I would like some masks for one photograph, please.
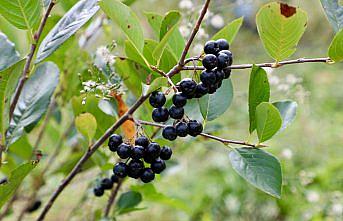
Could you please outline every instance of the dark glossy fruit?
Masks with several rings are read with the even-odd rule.
[[[201,73],[200,78],[201,82],[207,87],[211,85],[216,83],[216,76],[214,71],[211,71],[205,70]]]
[[[135,144],[139,146],[146,147],[147,147],[149,143],[150,143],[148,138],[145,136],[139,136],[141,137],[137,137],[135,140]]]
[[[115,152],[120,144],[122,144],[123,140],[122,141],[122,136],[117,134],[112,134],[109,139],[108,145],[110,150],[113,152]]]
[[[31,206],[26,209],[27,212],[30,213],[31,213],[37,210],[41,206],[42,202],[40,200],[36,200]]]
[[[220,52],[217,57],[218,59],[218,65],[217,65],[219,69],[221,69],[225,68],[229,66],[231,61],[229,56],[227,54]]]
[[[165,139],[172,141],[176,139],[177,138],[176,129],[172,126],[165,126],[167,127],[163,128],[162,135]]]
[[[145,151],[145,157],[148,157],[152,159],[156,159],[159,155],[161,150],[160,145],[157,143],[153,142],[149,144]]]
[[[194,96],[196,98],[200,98],[208,93],[208,90],[206,86],[201,82],[197,85],[197,86]]]
[[[208,54],[203,58],[202,62],[203,66],[208,70],[211,70],[217,67],[218,63],[218,60],[216,56],[212,54]]]
[[[131,151],[131,157],[132,159],[136,159],[136,160],[140,159],[144,157],[144,151],[145,151],[144,147],[136,145]]]
[[[169,117],[169,113],[167,108],[163,107],[159,107],[161,108],[154,108],[154,109],[152,113],[152,119],[156,122],[163,122],[167,121]]]
[[[154,181],[155,175],[151,168],[147,168],[145,169],[144,169],[140,177],[140,180],[141,178],[142,182],[147,183],[151,182],[153,179]]]
[[[224,74],[224,79],[228,79],[230,77],[231,73],[231,69],[230,68],[226,68],[222,70]]]
[[[187,97],[185,96],[183,96],[185,95],[181,93],[177,93],[173,95],[172,100],[173,104],[177,107],[182,107],[186,105],[187,101]]]
[[[208,87],[208,94],[212,94],[216,92],[217,90],[217,84],[213,84],[209,86]]]
[[[225,39],[220,39],[216,40],[216,42],[218,46],[220,51],[225,50],[229,50],[229,44],[227,40]]]
[[[171,118],[175,119],[179,119],[183,118],[184,114],[184,108],[182,107],[171,106],[171,108],[169,110],[169,114]]]
[[[105,178],[101,180],[101,188],[105,190],[112,189],[113,185],[113,184],[112,180],[108,178]]]
[[[131,146],[127,144],[123,143],[117,148],[117,152],[118,156],[122,159],[125,159],[129,157],[130,157],[131,151]]]
[[[131,160],[128,165],[128,176],[134,178],[139,178],[142,173],[142,172],[144,168],[144,163],[140,160]]]
[[[111,176],[111,181],[114,183],[118,183],[119,181],[119,177],[114,174]]]
[[[217,83],[223,80],[224,79],[224,75],[225,75],[223,71],[221,70],[216,70],[215,73],[217,81]]]
[[[156,159],[151,165],[151,169],[152,169],[154,173],[159,174],[163,171],[166,167],[164,160],[160,159]]]
[[[161,107],[166,103],[166,99],[165,95],[161,92],[154,92],[150,95],[149,99],[149,103],[152,104],[150,105],[156,108]]]
[[[178,122],[175,126],[177,136],[182,137],[186,137],[188,134],[188,127],[187,123],[183,122]]]
[[[120,162],[116,164],[113,169],[114,174],[119,177],[122,178],[126,177],[128,172],[128,168],[126,164],[122,162]]]
[[[203,131],[203,127],[201,123],[196,120],[191,120],[188,122],[189,134],[189,135],[194,136],[194,137],[198,135]]]
[[[101,188],[101,187],[97,187],[93,189],[93,192],[95,196],[100,197],[104,194],[104,189]]]
[[[196,86],[197,85],[195,81],[190,78],[186,78],[184,79],[179,83],[179,87],[181,91],[182,92],[186,95],[191,95],[195,92]]]
[[[219,52],[225,54],[229,57],[229,66],[232,65],[233,60],[233,56],[231,51],[227,50],[223,50]]]
[[[160,153],[160,158],[164,160],[169,160],[171,158],[172,154],[172,150],[171,148],[167,146],[163,146]]]
[[[206,41],[204,48],[204,52],[207,54],[214,54],[214,55],[218,53],[219,51],[219,47],[217,42],[212,40],[211,40],[207,42]]]

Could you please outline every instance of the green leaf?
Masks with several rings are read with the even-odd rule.
[[[7,183],[3,184],[0,185],[0,208],[2,208],[2,207],[15,192],[26,176],[36,167],[37,163],[33,162],[29,162],[31,163],[26,163],[21,165],[12,171],[9,178]]]
[[[117,207],[119,211],[117,212],[121,213],[123,211],[136,207],[142,200],[142,195],[138,192],[132,191],[127,192],[122,194],[121,195],[117,203]]]
[[[118,106],[117,108],[116,102],[104,99],[101,99],[98,104],[99,109],[101,110],[106,114],[110,116],[116,117],[118,116],[117,112]]]
[[[94,138],[96,132],[97,126],[97,122],[95,118],[92,114],[88,113],[84,113],[76,117],[75,121],[75,125],[78,131],[90,141]]]
[[[231,79],[228,79],[223,81],[222,86],[218,89],[216,93],[212,94],[206,95],[199,99],[199,103],[201,112],[204,119],[205,120],[211,121],[217,118],[223,114],[228,109],[232,102],[233,96],[233,88],[232,84]]]
[[[334,38],[329,48],[329,53],[328,51],[329,56],[332,60],[336,62],[340,62],[343,61],[343,29],[339,31]]]
[[[24,128],[37,122],[43,115],[46,111],[49,105],[52,96],[59,81],[59,69],[53,62],[47,62],[37,67],[34,73],[26,82],[24,86],[13,114],[7,134],[6,139],[7,145],[11,144],[20,138],[24,132]]]
[[[263,102],[257,106],[256,109],[256,126],[258,137],[260,142],[263,142],[270,139],[273,135],[275,135],[281,127],[282,125],[282,119],[278,109],[271,104],[267,102]]]
[[[294,119],[296,115],[297,107],[297,103],[294,101],[287,100],[285,101],[280,101],[271,103],[278,109],[282,119],[282,125],[279,131],[283,131]]]
[[[127,57],[132,60],[148,68],[150,68],[150,64],[149,63],[141,52],[137,50],[137,48],[133,45],[131,41],[126,40],[125,43],[125,52]]]
[[[243,23],[244,18],[242,17],[241,17],[237,19],[228,24],[214,35],[212,38],[213,40],[224,39],[225,39],[231,44],[236,36],[240,28]]]
[[[306,12],[298,8],[293,7],[286,4],[274,2],[264,5],[259,11],[256,18],[257,26],[259,34],[265,48],[271,57],[275,59],[276,61],[280,61],[292,55],[296,51],[296,47],[304,32],[306,28],[307,24],[307,16]]]
[[[49,32],[40,45],[37,53],[37,57],[35,63],[39,63],[49,56],[74,34],[98,11],[99,7],[97,4],[97,0],[81,0],[74,5],[59,21],[50,32]]]
[[[1,72],[0,73],[0,136],[4,138],[9,122],[9,113],[10,103],[11,97],[15,90],[18,81],[23,69],[26,60],[22,60],[9,68]],[[4,140],[0,140],[0,144],[5,144]]]
[[[0,33],[0,71],[1,71],[9,67],[21,59],[18,52],[16,51],[14,43],[8,40],[7,36],[1,32]]]
[[[122,3],[116,0],[102,0],[98,3],[102,9],[113,21],[117,22],[120,27],[126,35],[130,41],[134,44],[138,51],[142,52],[143,51],[144,43],[144,38],[143,31],[139,22],[139,20],[135,13],[129,7]]]
[[[281,198],[282,180],[282,175],[281,166],[279,160],[275,157],[269,153],[260,149],[244,148],[237,148],[230,151],[229,156],[230,161],[235,171],[246,180],[257,188],[277,198]]]
[[[256,128],[256,124],[255,115],[256,107],[262,102],[268,102],[270,97],[270,88],[268,80],[267,74],[263,68],[258,67],[254,65],[251,72],[250,76],[248,106],[249,104],[249,123],[250,121],[249,132],[252,133]]]
[[[2,0],[0,6],[0,14],[13,25],[20,29],[31,30],[35,27],[35,25],[39,22],[41,13],[41,0]]]
[[[334,29],[336,33],[341,29],[343,28],[343,6],[339,5],[339,4],[338,0],[321,0],[321,3],[323,7],[329,21],[331,25]]]
[[[158,78],[157,78],[150,84],[148,89],[146,93],[147,94],[151,93],[157,90],[163,86],[167,86],[168,82],[168,80],[164,77],[160,77]]]
[[[155,65],[157,64],[157,62],[155,58],[153,56],[153,52],[157,46],[158,44],[158,42],[154,40],[150,39],[146,39],[143,51],[143,55],[150,64]]]
[[[160,34],[160,30],[163,18],[163,16],[153,12],[145,12],[144,14],[146,17],[156,37],[159,38]]]

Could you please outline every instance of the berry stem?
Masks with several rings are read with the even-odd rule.
[[[117,184],[114,188],[112,188],[111,194],[108,200],[104,213],[104,217],[108,219],[109,213],[118,193],[121,186],[124,180],[125,179],[120,179]]]

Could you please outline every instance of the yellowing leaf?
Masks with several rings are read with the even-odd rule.
[[[75,121],[75,125],[78,131],[90,141],[91,140],[92,140],[95,135],[97,127],[97,122],[95,118],[92,114],[88,113],[84,113],[76,117]]]

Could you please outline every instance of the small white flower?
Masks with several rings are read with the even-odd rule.
[[[303,79],[299,78],[292,74],[290,74],[286,76],[286,82],[290,84],[296,84],[301,82],[302,80]]]
[[[278,85],[280,82],[280,78],[278,76],[274,75],[270,75],[269,79],[269,83],[272,85]]]
[[[314,203],[319,201],[320,200],[320,196],[318,192],[314,191],[308,191],[306,194],[306,198],[308,202]]]
[[[181,0],[179,3],[179,8],[184,10],[188,10],[193,8],[193,2],[190,0]]]
[[[113,65],[115,62],[115,56],[111,54],[108,48],[104,46],[101,46],[97,48],[96,53],[96,59],[97,59],[106,64]]]
[[[290,89],[290,85],[286,84],[282,84],[278,85],[277,89],[281,91],[288,91]]]
[[[200,55],[202,53],[203,49],[203,45],[199,43],[195,44],[195,45],[192,50],[193,54],[198,55]]]
[[[215,15],[211,18],[210,23],[213,27],[219,29],[223,27],[225,22],[224,21],[223,17],[221,15],[217,14]]]
[[[182,36],[184,37],[188,37],[190,33],[191,29],[190,31],[190,28],[185,25],[181,25],[179,28],[179,30]]]
[[[198,37],[201,38],[208,38],[208,34],[204,31],[206,30],[202,28],[200,28],[198,32]]]
[[[291,159],[293,155],[293,153],[291,149],[284,149],[281,153],[282,156],[286,159]]]

